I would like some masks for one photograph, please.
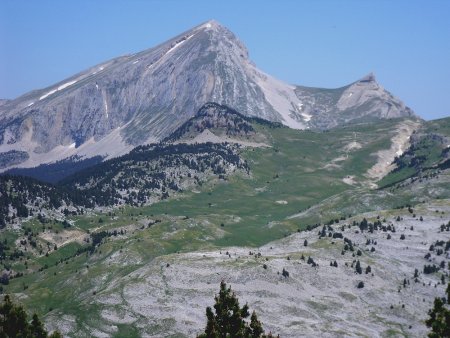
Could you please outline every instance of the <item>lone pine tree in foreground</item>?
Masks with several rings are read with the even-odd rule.
[[[247,304],[241,308],[238,300],[235,294],[231,291],[231,287],[227,287],[223,280],[220,285],[220,290],[219,295],[215,296],[214,313],[211,307],[206,308],[207,323],[204,333],[198,336],[198,338],[267,338],[274,337],[271,333],[265,334],[261,323],[258,319],[254,311],[250,318],[250,324],[245,320],[250,316],[249,309]]]
[[[450,337],[450,309],[447,308],[444,303],[445,300],[439,298],[435,298],[434,302],[434,306],[428,313],[430,317],[426,321],[426,325],[431,328],[431,332],[428,335],[428,337],[433,338]],[[449,282],[446,290],[447,296],[447,303],[450,304],[448,301],[450,301],[450,284]]]
[[[18,337],[23,338],[61,338],[62,336],[59,332],[55,331],[49,336],[42,323],[36,314],[33,314],[31,324],[29,321],[26,312],[22,306],[13,304],[9,296],[5,295],[3,303],[0,306],[0,338],[14,338]]]

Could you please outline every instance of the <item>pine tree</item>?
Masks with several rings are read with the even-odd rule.
[[[447,304],[450,304],[450,283],[448,283],[448,285],[446,289],[447,299]]]
[[[261,322],[258,319],[255,312],[254,310],[251,316],[250,328],[252,332],[251,337],[257,338],[261,337],[264,333]]]
[[[6,295],[3,303],[0,307],[0,326],[2,334],[7,337],[12,337],[21,336],[26,337],[29,333],[28,328],[27,315],[22,307],[16,307],[11,301],[10,296]]]
[[[55,331],[49,336],[42,323],[36,314],[33,315],[31,323],[29,323],[27,315],[23,307],[22,306],[13,304],[8,294],[6,295],[3,302],[0,306],[0,337],[6,337],[37,338],[61,338],[62,336],[59,332]]]
[[[426,325],[432,329],[428,336],[431,338],[450,337],[450,311],[445,308],[441,298],[435,298],[433,310],[432,308],[429,312],[430,319],[426,320]]]
[[[31,330],[33,337],[38,338],[45,338],[47,337],[47,333],[42,323],[39,319],[37,315],[38,314],[33,314],[32,319],[31,326]]]
[[[434,306],[428,313],[430,318],[425,321],[426,325],[431,328],[431,332],[428,335],[428,337],[433,338],[450,337],[450,310],[446,308],[442,299],[440,298],[435,298],[434,302]],[[446,290],[448,300],[450,300],[450,282]]]
[[[229,337],[244,338],[265,338],[272,337],[272,334],[265,335],[260,321],[259,321],[255,312],[252,313],[249,324],[246,320],[250,315],[247,303],[241,308],[238,300],[235,294],[231,291],[231,287],[227,287],[224,281],[221,281],[219,295],[215,296],[214,313],[211,307],[207,307],[206,310],[207,323],[204,333],[198,336],[200,338],[225,338]]]

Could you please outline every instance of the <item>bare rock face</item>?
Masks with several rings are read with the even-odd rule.
[[[243,114],[282,123],[293,128],[328,128],[366,116],[381,118],[413,115],[412,111],[378,85],[372,77],[365,78],[345,88],[329,90],[291,86],[258,70],[248,57],[248,51],[232,32],[214,21],[209,21],[153,48],[131,55],[119,57],[88,69],[48,88],[33,91],[13,100],[0,102],[0,153],[11,151],[26,151],[30,157],[19,166],[29,167],[66,158],[70,156],[91,157],[98,155],[112,157],[124,154],[137,145],[162,140],[190,118],[207,102],[215,102],[229,106]]]
[[[374,74],[370,74],[355,82],[345,87],[334,89],[323,89],[297,86],[296,93],[302,102],[302,113],[310,118],[310,124],[311,128],[328,129],[346,123],[379,119],[406,117],[410,117],[415,118],[416,116],[412,110],[377,83]]]

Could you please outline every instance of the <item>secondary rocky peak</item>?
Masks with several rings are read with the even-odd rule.
[[[224,105],[221,105],[214,102],[208,102],[200,108],[196,114],[173,133],[163,141],[166,142],[171,142],[183,140],[190,142],[216,142],[220,143],[230,141],[230,137],[249,137],[256,134],[251,122],[251,119]]]
[[[238,114],[236,111],[224,105],[221,105],[215,102],[207,102],[200,108],[196,114],[196,116],[209,116],[231,114]]]

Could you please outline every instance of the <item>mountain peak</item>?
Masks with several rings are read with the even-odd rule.
[[[225,28],[224,26],[217,21],[213,19],[210,20],[202,24],[201,23],[201,27],[203,27],[209,29]]]
[[[215,33],[220,35],[225,34],[225,35],[230,34],[234,35],[229,29],[217,21],[213,19],[211,19],[197,26],[193,27],[190,31],[193,33],[197,32],[201,30],[208,32]]]
[[[199,32],[201,30],[206,33],[209,37],[210,48],[214,49],[215,51],[219,51],[220,55],[229,57],[233,54],[238,55],[240,59],[242,57],[247,61],[249,57],[248,51],[246,47],[234,33],[226,27],[217,21],[212,19],[200,25],[193,29],[195,35],[195,32]]]

